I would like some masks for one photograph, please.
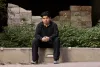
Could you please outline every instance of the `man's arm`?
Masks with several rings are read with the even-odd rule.
[[[58,27],[56,23],[54,26],[54,32],[50,37],[51,40],[57,37],[58,37],[59,33]]]
[[[39,24],[38,24],[36,28],[35,34],[35,38],[41,40],[42,40],[42,36],[41,38],[40,33],[41,28]]]

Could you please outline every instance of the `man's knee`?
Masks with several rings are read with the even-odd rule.
[[[35,44],[39,42],[39,40],[35,38],[32,43],[33,44]]]
[[[57,37],[53,40],[56,42],[60,42],[60,38],[58,37]]]
[[[55,49],[58,48],[59,50],[60,46],[60,38],[58,37],[56,37],[53,43]]]
[[[53,43],[55,45],[60,45],[60,38],[58,37],[56,37]]]

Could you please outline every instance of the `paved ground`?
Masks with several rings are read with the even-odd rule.
[[[45,64],[31,65],[22,65],[18,64],[6,65],[0,65],[0,67],[100,67],[100,62],[76,62],[74,63],[65,63],[55,64],[51,63]]]

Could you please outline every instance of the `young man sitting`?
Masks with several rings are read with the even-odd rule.
[[[54,57],[54,64],[58,64],[58,62],[60,54],[60,41],[58,35],[59,37],[59,33],[58,29],[57,24],[51,21],[51,17],[49,12],[48,11],[44,12],[41,14],[42,20],[38,25],[37,25],[35,34],[35,38],[32,43],[32,58],[33,62],[31,63],[36,64],[38,63],[38,57],[39,59],[38,52],[38,47],[44,47],[42,48],[49,47],[53,47],[54,51],[53,53]]]

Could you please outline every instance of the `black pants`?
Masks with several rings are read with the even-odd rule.
[[[54,51],[53,53],[55,62],[57,60],[59,60],[60,52],[60,41],[58,37],[56,38],[52,41],[46,42],[41,42],[40,40],[36,39],[33,40],[32,45],[32,60],[34,61],[38,61],[39,56],[38,55],[38,47],[44,48],[53,47]]]

